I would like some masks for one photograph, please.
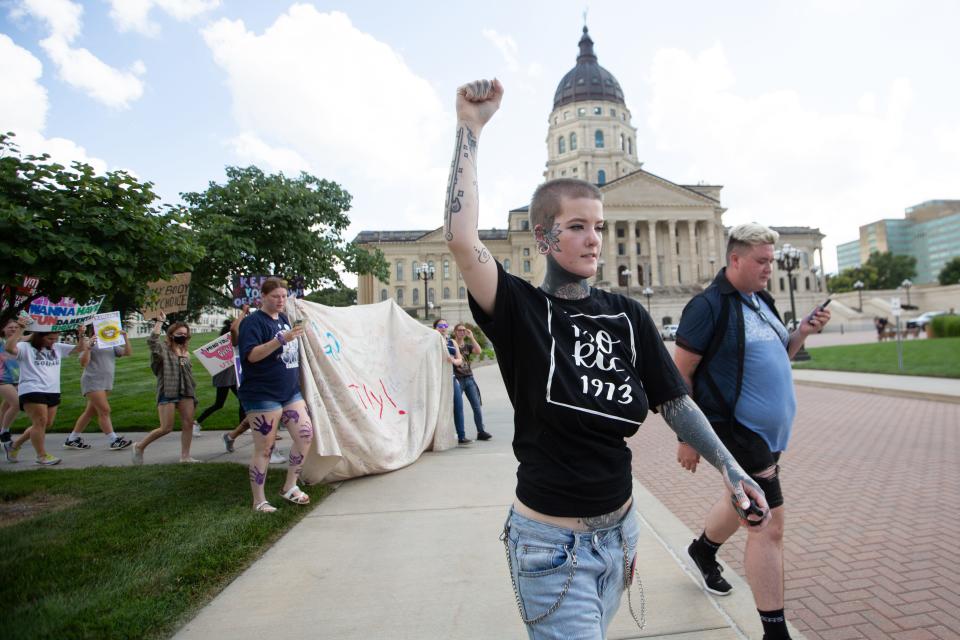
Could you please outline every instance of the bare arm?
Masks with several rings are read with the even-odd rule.
[[[124,337],[125,341],[124,350],[122,356],[131,356],[133,353],[132,344],[130,340],[126,331],[121,331],[121,333]]]
[[[249,315],[249,305],[244,304],[242,308],[241,313],[231,324],[230,331],[232,345],[237,346],[238,344],[238,333],[241,322]]]
[[[451,342],[454,346],[455,356],[448,356],[449,361],[455,366],[459,366],[463,364],[463,360],[461,352],[458,344],[457,344],[455,340]]]
[[[693,375],[702,358],[702,356],[687,350],[678,345],[674,352],[674,360],[678,370],[690,389],[693,390]],[[681,436],[677,451],[677,461],[686,470],[695,473],[700,460],[700,456],[696,449],[685,442]]]
[[[23,316],[22,316],[17,319],[17,326],[15,332],[8,338],[7,338],[3,349],[8,353],[15,356],[18,355],[18,342],[22,340],[24,331],[29,319]]]
[[[444,232],[447,243],[471,294],[483,311],[489,315],[493,313],[497,284],[497,269],[489,251],[480,240],[478,232],[479,200],[477,165],[477,153],[479,138],[483,127],[498,109],[503,96],[503,86],[495,79],[475,81],[458,88],[456,101],[457,121],[455,149],[450,171],[445,208]]]

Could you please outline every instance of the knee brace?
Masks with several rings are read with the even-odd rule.
[[[772,468],[772,472],[766,471],[758,473],[750,474],[750,476],[759,486],[764,492],[768,505],[771,509],[777,507],[782,506],[784,501],[779,477],[780,471],[780,466],[776,465]]]

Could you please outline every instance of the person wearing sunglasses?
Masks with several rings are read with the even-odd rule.
[[[481,405],[482,403],[480,391],[473,374],[471,364],[472,357],[481,353],[481,349],[476,340],[471,329],[463,323],[459,323],[454,327],[453,334],[454,340],[461,353],[462,363],[454,367],[454,374],[462,392],[467,398],[472,408],[475,427],[477,431],[477,441],[483,441],[490,440],[493,436],[485,430]]]
[[[143,464],[145,448],[156,440],[170,433],[173,429],[176,414],[180,415],[181,429],[181,445],[180,462],[185,463],[201,462],[190,455],[193,433],[196,390],[188,344],[191,336],[189,326],[183,322],[174,322],[167,328],[165,340],[161,341],[162,325],[167,316],[161,312],[147,341],[151,354],[151,369],[157,377],[157,405],[160,427],[151,431],[144,439],[132,446],[134,464]]]
[[[454,388],[454,420],[459,446],[469,446],[473,441],[465,436],[463,405],[462,393],[460,384],[455,374],[453,378]],[[446,334],[449,324],[442,317],[434,321],[433,326],[443,337],[448,351],[447,359],[455,369],[462,365],[464,361],[457,343]]]

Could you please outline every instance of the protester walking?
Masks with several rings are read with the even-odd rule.
[[[482,80],[460,87],[456,93],[457,133],[445,208],[444,236],[467,286],[471,312],[493,344],[515,415],[514,452],[519,462],[516,495],[501,536],[520,613],[531,639],[602,638],[633,578],[639,524],[632,505],[631,453],[624,439],[634,434],[652,407],[661,412],[667,424],[719,469],[738,506],[748,508],[754,499],[761,514],[751,517],[765,524],[766,508],[762,492],[730,455],[691,399],[650,316],[637,301],[589,286],[596,273],[604,235],[602,193],[594,184],[565,178],[544,183],[535,191],[528,212],[537,250],[546,260],[546,277],[539,287],[508,273],[485,246],[478,233],[479,202],[476,156],[481,129],[499,108],[504,89],[498,80]]]
[[[314,429],[300,390],[299,339],[304,330],[300,322],[292,328],[285,312],[288,296],[286,280],[270,276],[261,284],[261,307],[246,318],[239,327],[239,348],[243,379],[239,389],[239,397],[252,429],[254,450],[249,468],[249,475],[254,511],[268,513],[277,511],[265,497],[265,483],[270,458],[280,423],[286,426],[292,440],[286,477],[280,493],[282,498],[295,504],[307,505],[311,498],[296,485],[313,437]]]
[[[482,403],[480,391],[473,374],[471,364],[472,358],[483,351],[475,339],[472,330],[462,323],[454,326],[453,337],[459,349],[462,360],[461,364],[454,366],[454,376],[461,390],[466,396],[472,409],[474,422],[477,433],[477,441],[485,441],[491,439],[492,435],[485,430],[482,412]]]
[[[116,434],[113,427],[109,397],[115,380],[116,358],[132,356],[132,346],[125,331],[121,331],[125,342],[124,347],[115,347],[99,348],[91,323],[87,328],[87,338],[91,340],[90,347],[80,357],[80,363],[83,370],[81,377],[81,394],[88,400],[85,409],[78,418],[63,446],[68,449],[85,450],[90,449],[91,445],[83,441],[81,434],[95,415],[100,429],[109,438],[109,450],[118,451],[130,446],[132,441]]]
[[[13,334],[7,338],[4,348],[7,353],[16,356],[20,369],[20,379],[18,391],[18,400],[21,410],[25,411],[32,424],[13,443],[4,443],[7,462],[17,462],[21,446],[29,439],[36,453],[36,464],[47,466],[59,464],[62,460],[50,454],[45,450],[45,434],[54,422],[61,399],[60,380],[62,359],[71,355],[83,354],[88,348],[88,341],[82,336],[78,336],[76,346],[59,342],[60,332],[33,332],[27,340],[21,341],[25,327],[30,323],[30,318],[22,316],[17,320],[17,327]]]
[[[196,393],[188,344],[191,336],[189,326],[183,322],[174,322],[167,329],[165,339],[161,341],[162,323],[167,317],[161,312],[147,341],[151,354],[151,369],[157,377],[156,397],[160,427],[151,431],[143,440],[133,445],[133,464],[143,464],[145,448],[154,441],[170,433],[173,429],[176,414],[180,415],[181,429],[180,463],[201,462],[190,455],[193,433],[192,426],[196,403]]]
[[[18,324],[16,318],[11,318],[4,325],[0,337],[0,445],[5,446],[9,445],[12,440],[10,428],[19,413],[18,388],[20,369],[16,356],[9,353],[4,349],[7,340],[11,338],[17,331]]]
[[[237,397],[238,380],[235,366],[230,366],[212,377],[212,383],[216,390],[216,397],[214,403],[202,411],[195,421],[195,434],[198,428],[209,416],[223,408],[231,392]],[[237,346],[238,329],[242,321],[249,313],[249,307],[245,305],[241,314],[233,320],[226,319],[219,335],[230,334],[233,346]],[[246,414],[240,405],[238,424],[243,422]]]

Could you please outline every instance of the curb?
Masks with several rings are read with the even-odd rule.
[[[960,404],[960,396],[945,394],[897,389],[888,387],[879,387],[851,384],[827,382],[812,380],[806,380],[794,378],[794,384],[840,390],[878,394],[887,396]]]

